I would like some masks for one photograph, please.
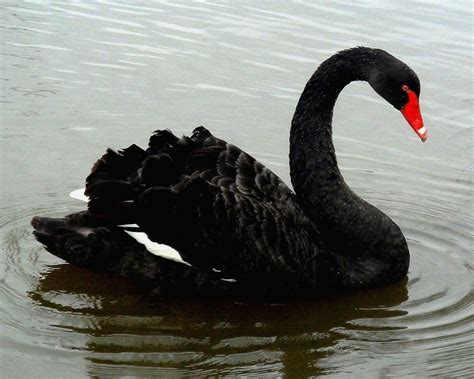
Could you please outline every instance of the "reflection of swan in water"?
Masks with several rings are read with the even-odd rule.
[[[106,372],[123,375],[169,375],[175,370],[181,373],[207,375],[281,374],[305,376],[320,374],[324,367],[318,363],[331,356],[337,344],[348,338],[338,330],[347,328],[349,336],[352,328],[358,328],[351,322],[358,319],[384,319],[401,315],[406,313],[393,308],[407,300],[406,281],[382,288],[305,302],[296,302],[284,305],[239,304],[227,301],[184,299],[157,298],[131,282],[126,282],[121,278],[107,278],[70,265],[60,265],[42,277],[30,297],[41,306],[59,311],[65,316],[61,328],[76,335],[75,341],[83,341],[84,345],[74,347],[84,351],[84,357],[89,361],[88,373],[93,376],[100,376]]]

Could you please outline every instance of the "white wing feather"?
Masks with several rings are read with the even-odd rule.
[[[150,240],[144,232],[134,232],[125,230],[125,232],[141,244],[151,253],[158,256],[191,266],[191,265],[183,260],[178,252],[174,249],[167,245],[157,243]],[[82,201],[88,202],[89,198],[84,194],[85,188],[81,188],[71,192],[69,195],[72,198]],[[127,224],[125,225],[117,225],[120,227],[139,227],[135,224]]]

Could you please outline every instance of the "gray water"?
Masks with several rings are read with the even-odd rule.
[[[308,1],[140,2],[108,0],[98,2],[2,1],[1,6],[2,71],[0,156],[1,172],[0,241],[1,377],[129,377],[150,376],[173,377],[261,375],[297,377],[474,376],[473,257],[473,14],[471,2],[314,2]],[[83,208],[67,194],[82,185],[93,163],[108,146],[119,148],[135,143],[145,146],[151,131],[167,127],[180,135],[201,124],[255,156],[289,183],[288,139],[290,119],[302,88],[319,63],[338,50],[358,45],[381,47],[408,63],[418,74],[422,83],[421,107],[429,134],[428,143],[421,143],[398,112],[378,97],[366,83],[353,83],[345,89],[335,108],[335,143],[342,172],[356,192],[391,216],[401,227],[409,243],[412,259],[407,280],[389,287],[302,303],[258,305],[161,298],[144,292],[134,283],[78,269],[45,252],[32,236],[29,221],[34,214],[60,216]]]

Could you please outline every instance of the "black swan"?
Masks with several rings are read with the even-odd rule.
[[[290,139],[290,167],[294,192],[265,166],[235,146],[215,137],[204,127],[197,127],[190,136],[177,137],[168,130],[154,131],[146,151],[135,145],[119,151],[109,149],[95,164],[86,180],[85,196],[88,200],[88,209],[62,218],[34,217],[32,221],[36,238],[51,253],[71,263],[94,270],[122,275],[150,284],[161,293],[254,296],[295,296],[336,290],[355,289],[392,283],[406,276],[409,265],[409,253],[406,241],[398,226],[385,214],[356,195],[345,182],[338,168],[332,138],[332,113],[338,95],[346,85],[355,80],[367,81],[376,92],[402,113],[423,142],[427,137],[419,109],[420,84],[416,74],[405,64],[383,50],[358,47],[339,52],[322,63],[308,82],[300,98],[292,121]],[[174,248],[175,255],[156,256],[159,244]]]

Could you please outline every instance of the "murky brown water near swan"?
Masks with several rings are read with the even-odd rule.
[[[342,3],[284,2],[129,2],[107,1],[81,3],[17,2],[2,2],[2,67],[0,157],[1,170],[0,255],[1,348],[0,365],[4,377],[167,376],[172,377],[261,375],[314,376],[474,376],[473,182],[473,150],[472,7],[468,1],[453,4],[368,2],[352,6]],[[402,59],[418,73],[422,82],[422,109],[431,139],[422,145],[399,114],[361,83],[351,84],[341,95],[335,110],[335,142],[342,171],[355,191],[390,215],[400,225],[409,242],[412,259],[408,280],[385,288],[303,302],[261,305],[164,298],[143,291],[133,283],[80,270],[46,253],[32,238],[29,222],[33,215],[64,215],[83,206],[66,196],[72,189],[79,188],[93,163],[107,146],[123,147],[133,143],[145,145],[152,129],[167,127],[184,134],[200,124],[255,155],[289,183],[287,159],[289,124],[299,93],[318,63],[339,49],[357,45],[380,46]]]

